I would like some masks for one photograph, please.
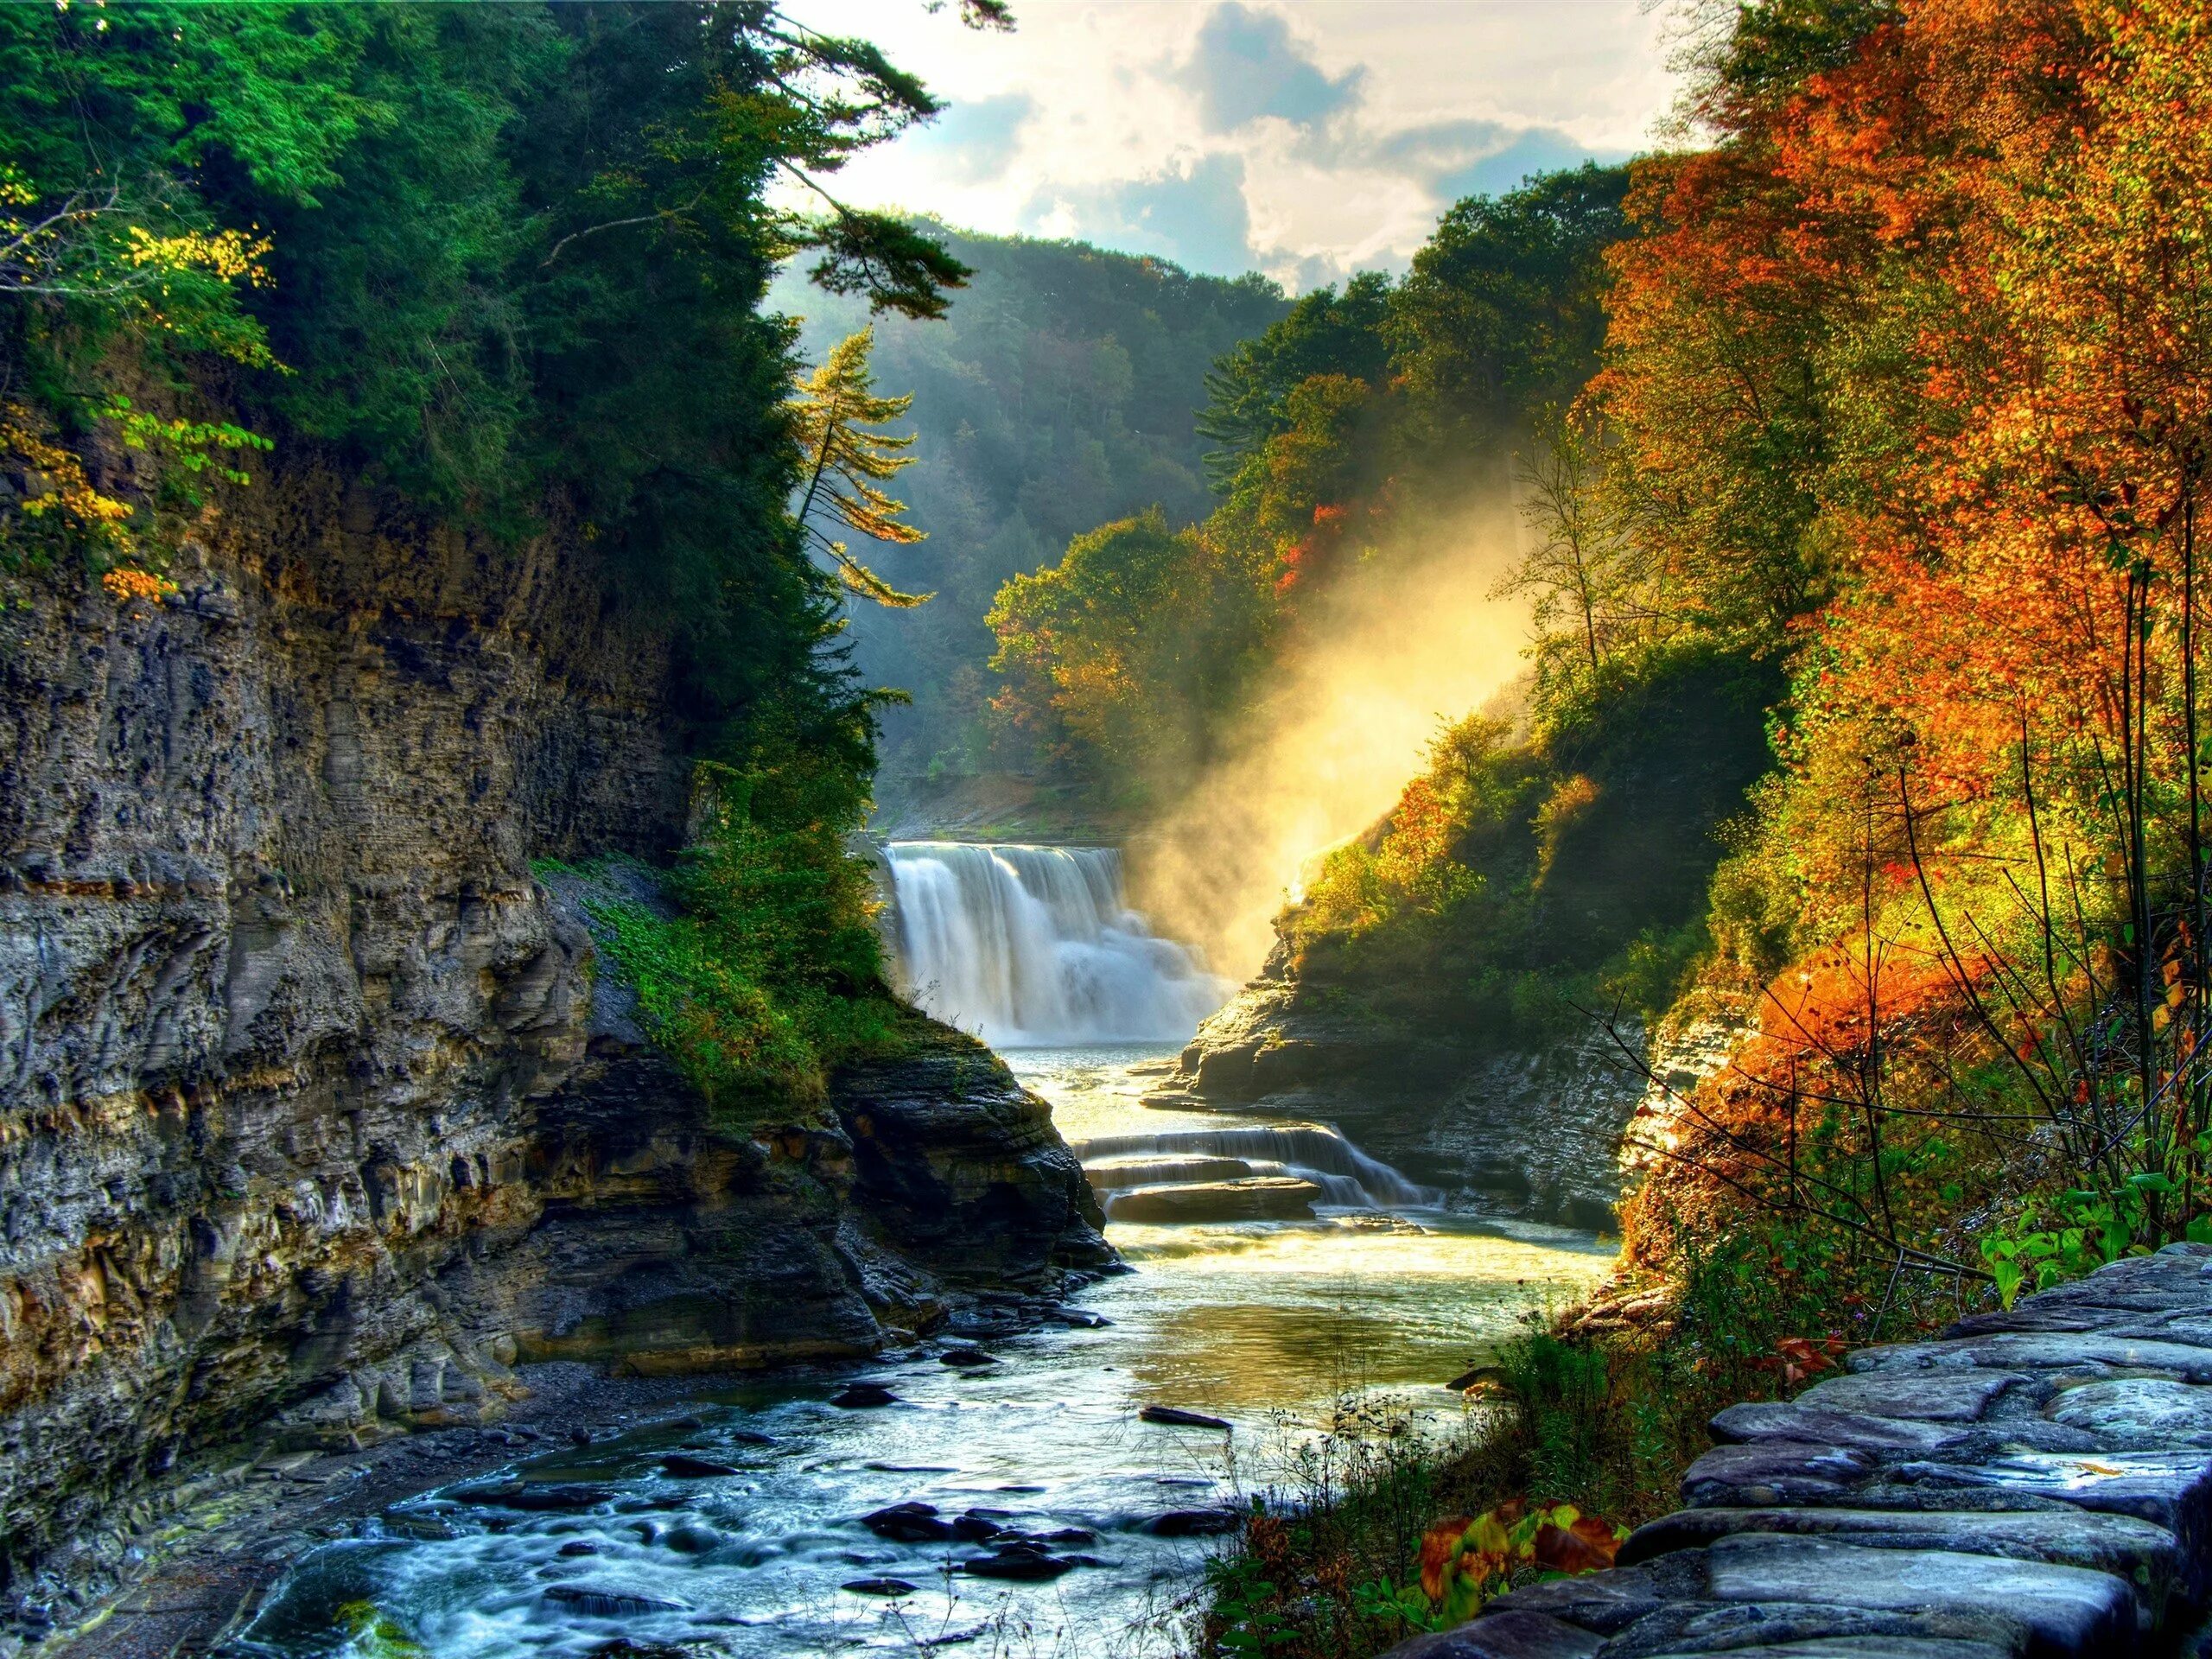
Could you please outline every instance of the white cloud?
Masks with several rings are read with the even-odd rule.
[[[1016,0],[1013,35],[963,29],[950,5],[932,15],[917,0],[790,0],[788,10],[817,27],[870,36],[951,105],[938,123],[853,162],[835,188],[861,204],[923,211],[981,231],[1083,238],[1226,275],[1255,266],[1300,287],[1369,267],[1402,268],[1446,207],[1465,193],[1510,189],[1522,173],[1643,147],[1673,99],[1660,16],[1643,0]]]

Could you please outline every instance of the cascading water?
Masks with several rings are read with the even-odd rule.
[[[1230,987],[1209,972],[1194,950],[1153,934],[1123,898],[1120,855],[1114,849],[906,841],[888,846],[899,957],[906,991],[926,1011],[1003,1047],[1185,1040],[1225,998]]]
[[[1109,1196],[1119,1192],[1165,1185],[1274,1176],[1296,1178],[1319,1189],[1321,1202],[1343,1206],[1427,1208],[1442,1202],[1441,1192],[1421,1186],[1325,1125],[1287,1123],[1165,1130],[1156,1133],[1096,1136],[1070,1143],[1096,1188]]]

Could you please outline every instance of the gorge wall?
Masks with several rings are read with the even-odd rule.
[[[983,1049],[926,1026],[906,1058],[847,1070],[825,1108],[747,1131],[718,1124],[635,1029],[623,987],[600,973],[577,892],[535,880],[532,860],[663,852],[680,838],[687,798],[664,642],[650,625],[607,610],[582,543],[555,532],[511,548],[417,521],[337,471],[306,467],[257,483],[199,524],[172,567],[176,594],[118,604],[92,583],[26,583],[0,630],[0,1527],[10,1599],[95,1587],[116,1572],[146,1483],[246,1435],[327,1445],[496,1415],[531,1357],[587,1358],[657,1370],[865,1355],[976,1283],[1038,1287],[1108,1259],[1089,1189],[1045,1112]]]
[[[1698,1021],[1655,1041],[1632,1017],[1611,1033],[1587,1027],[1545,1043],[1501,1044],[1480,1031],[1389,1024],[1343,996],[1339,988],[1300,976],[1280,944],[1260,974],[1200,1029],[1156,1102],[1327,1121],[1406,1173],[1494,1211],[1603,1232],[1616,1230],[1624,1178],[1623,1138],[1633,1118],[1664,1116],[1669,1100],[1725,1061],[1738,1033],[1732,1024]]]

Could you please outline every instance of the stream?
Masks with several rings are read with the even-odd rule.
[[[997,1363],[963,1369],[939,1363],[947,1340],[847,1373],[793,1376],[704,1390],[676,1421],[517,1463],[505,1472],[577,1507],[526,1510],[467,1498],[486,1476],[394,1505],[354,1535],[304,1556],[232,1650],[275,1659],[376,1659],[416,1650],[443,1659],[646,1655],[808,1656],[942,1646],[990,1656],[1150,1656],[1179,1651],[1211,1541],[1160,1517],[1217,1509],[1286,1485],[1292,1454],[1335,1403],[1350,1400],[1448,1430],[1465,1408],[1439,1384],[1474,1363],[1523,1310],[1570,1298],[1604,1276],[1611,1250],[1566,1229],[1488,1224],[1417,1204],[1324,1204],[1309,1220],[1108,1226],[1133,1272],[1101,1281],[1071,1300],[1108,1322],[1089,1329],[1056,1325],[986,1344]],[[1302,1140],[1257,1121],[1147,1109],[1138,1103],[1173,1051],[1154,1045],[1011,1051],[1008,1064],[1053,1107],[1066,1138],[1109,1162],[1181,1158],[1225,1133],[1351,1170],[1429,1198],[1324,1128]],[[1046,1582],[1010,1582],[955,1569],[995,1548],[963,1539],[903,1542],[879,1535],[861,1517],[901,1503],[931,1505],[943,1525],[1032,1540],[1075,1564]],[[1141,1422],[1145,1405],[1178,1407],[1230,1420],[1231,1433]],[[855,1378],[881,1382],[898,1401],[878,1409],[840,1409],[829,1401]],[[675,1453],[729,1472],[677,1478],[662,1466]]]

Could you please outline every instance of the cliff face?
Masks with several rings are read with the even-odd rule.
[[[1463,1193],[1500,1212],[1601,1231],[1613,1230],[1624,1180],[1623,1133],[1638,1112],[1662,1115],[1669,1096],[1722,1061],[1731,1032],[1700,1026],[1684,1040],[1650,1045],[1632,1021],[1619,1034],[1637,1052],[1633,1058],[1602,1031],[1584,1031],[1541,1046],[1501,1048],[1474,1031],[1390,1029],[1299,978],[1279,948],[1262,973],[1201,1028],[1158,1101],[1328,1121],[1415,1179]],[[1667,1087],[1648,1085],[1644,1065]]]
[[[0,626],[0,1523],[12,1588],[29,1567],[96,1585],[149,1512],[124,1495],[205,1447],[253,1433],[327,1445],[493,1414],[518,1389],[510,1366],[531,1356],[598,1358],[650,1370],[867,1354],[895,1326],[926,1323],[963,1275],[1049,1286],[1061,1268],[1105,1260],[1087,1186],[1046,1116],[987,1055],[954,1040],[837,1082],[830,1110],[769,1131],[719,1128],[635,1032],[620,986],[598,982],[582,915],[531,878],[531,859],[665,849],[681,831],[686,773],[674,746],[664,640],[603,609],[588,561],[559,536],[499,549],[396,515],[340,476],[310,472],[256,484],[175,563],[181,592],[162,604],[36,591]]]

